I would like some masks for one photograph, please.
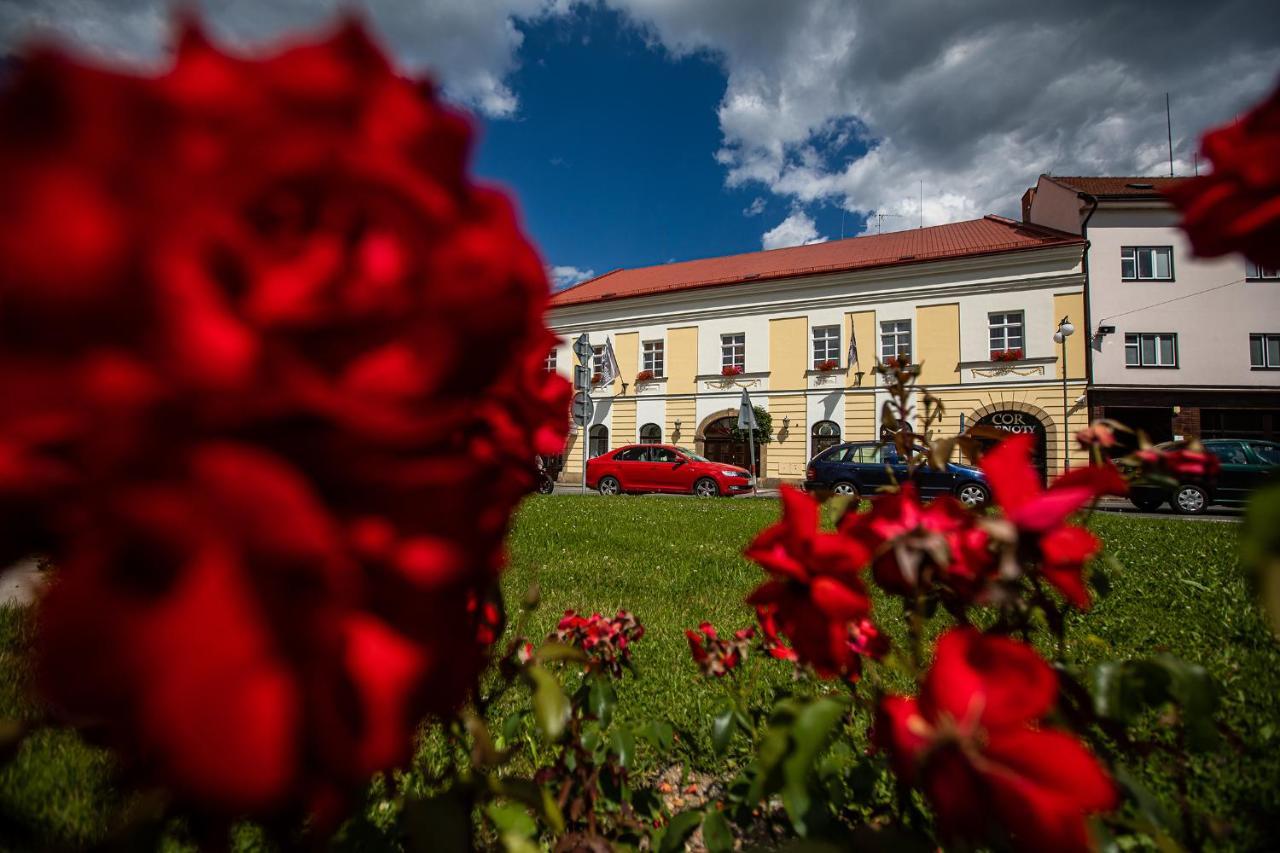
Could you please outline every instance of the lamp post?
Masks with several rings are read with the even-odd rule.
[[[1069,466],[1069,440],[1068,417],[1069,412],[1068,403],[1067,348],[1066,339],[1074,333],[1075,327],[1065,315],[1060,321],[1053,336],[1054,342],[1060,344],[1062,349],[1061,360],[1062,394],[1063,415],[1062,428],[1062,444],[1063,466],[1064,472]]]

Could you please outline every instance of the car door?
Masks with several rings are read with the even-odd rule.
[[[937,470],[925,460],[919,463],[908,479],[908,465],[898,456],[896,446],[888,445],[885,449],[886,458],[890,460],[890,465],[899,484],[904,483],[909,480],[915,484],[920,496],[930,498],[949,493],[953,490],[956,478],[950,470]]]
[[[645,485],[646,475],[645,469],[646,447],[630,447],[616,452],[612,458],[614,463],[611,473],[618,478],[624,490],[640,491],[649,488]]]
[[[1205,449],[1214,454],[1220,461],[1220,469],[1216,479],[1213,498],[1214,502],[1238,504],[1246,500],[1257,474],[1256,465],[1252,464],[1242,441],[1215,440],[1204,442]]]
[[[853,444],[850,460],[851,467],[854,471],[860,491],[867,496],[873,495],[881,488],[891,483],[889,466],[896,462],[896,454],[891,447],[883,447],[877,443]]]
[[[684,492],[692,489],[692,473],[689,461],[669,447],[654,446],[649,448],[649,460],[646,465],[652,488],[657,491],[670,492]]]
[[[1254,472],[1248,485],[1250,492],[1266,485],[1280,482],[1280,444],[1258,441],[1252,441],[1247,445],[1256,465]]]
[[[810,461],[809,466],[813,470],[812,482],[816,484],[818,488],[828,488],[841,477],[843,471],[843,479],[852,481],[853,473],[845,469],[844,464],[852,449],[851,445],[841,445],[824,451]]]

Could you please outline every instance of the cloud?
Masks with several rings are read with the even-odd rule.
[[[829,238],[818,234],[815,221],[807,214],[800,210],[796,210],[775,227],[762,235],[762,245],[765,250],[825,242]]]
[[[212,36],[221,43],[246,48],[269,42],[284,33],[321,27],[352,8],[364,15],[404,70],[414,73],[429,72],[439,80],[447,96],[495,118],[512,116],[519,104],[506,79],[517,67],[517,56],[523,37],[516,23],[568,11],[569,0],[288,0],[201,0],[195,3]],[[157,0],[0,0],[0,55],[37,36],[52,37],[89,56],[151,69],[164,67],[171,42],[175,2]]]
[[[730,187],[761,187],[793,203],[833,202],[862,217],[882,210],[904,215],[884,222],[885,229],[915,226],[921,213],[918,192],[923,180],[925,225],[997,212],[1016,214],[1021,193],[1042,171],[1063,174],[1167,174],[1164,93],[1172,92],[1175,170],[1189,174],[1195,141],[1204,129],[1231,118],[1266,93],[1280,67],[1280,20],[1270,0],[1225,0],[1210,6],[1190,0],[1166,0],[1156,13],[1150,4],[1104,0],[1050,0],[1027,4],[982,0],[949,4],[928,0],[810,0],[797,4],[767,0],[605,0],[628,13],[672,55],[711,54],[723,64],[728,80],[718,113],[723,144],[716,155]]]
[[[766,200],[762,197],[756,197],[746,209],[745,207],[742,214],[746,217],[753,217],[762,214],[766,207]]]
[[[565,265],[550,267],[549,276],[552,280],[553,290],[560,290],[595,277],[595,272],[591,269],[580,269],[574,266]]]

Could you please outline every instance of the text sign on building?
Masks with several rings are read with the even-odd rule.
[[[986,415],[979,420],[979,425],[990,426],[1010,433],[1039,435],[1043,434],[1043,426],[1037,419],[1023,412],[1009,411],[1000,411]]]

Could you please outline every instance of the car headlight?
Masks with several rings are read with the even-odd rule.
[[[739,471],[727,470],[721,470],[721,475],[728,477],[747,477],[748,475],[744,473]]]

